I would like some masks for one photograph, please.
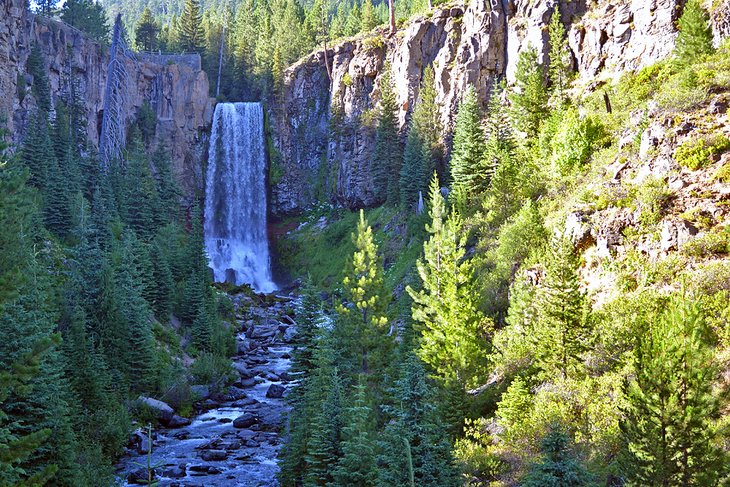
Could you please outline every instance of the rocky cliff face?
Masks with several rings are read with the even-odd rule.
[[[33,15],[22,8],[26,0],[5,0],[0,5],[0,115],[6,116],[6,125],[16,143],[22,141],[29,118],[35,109],[35,101],[31,93],[33,78],[26,73],[26,61],[33,45],[37,44],[43,53],[49,72],[49,80],[54,101],[68,95],[73,86],[86,108],[88,139],[98,147],[109,58],[109,50],[86,38],[81,32],[61,22]],[[134,121],[141,106],[147,101],[156,112],[158,120],[154,144],[162,142],[170,149],[176,174],[189,194],[201,184],[200,165],[202,146],[200,132],[209,125],[212,114],[212,104],[208,94],[208,79],[200,67],[199,59],[185,62],[148,57],[127,61],[130,78],[123,112],[126,125]]]
[[[344,41],[326,52],[333,73],[330,81],[325,65],[325,52],[321,49],[286,70],[283,94],[271,108],[274,145],[278,151],[276,159],[278,177],[272,181],[273,211],[277,214],[296,213],[324,195],[349,207],[371,206],[381,202],[383,195],[374,194],[370,166],[374,144],[374,111],[379,100],[378,81],[386,62],[390,64],[400,106],[400,123],[405,126],[418,91],[424,68],[430,64],[435,70],[437,97],[446,136],[452,124],[460,96],[468,85],[474,85],[481,100],[485,102],[495,80],[503,76],[513,82],[519,53],[532,44],[545,61],[549,50],[547,26],[557,6],[566,28],[579,82],[612,77],[623,71],[636,69],[653,63],[671,54],[676,36],[676,21],[681,13],[682,0],[627,0],[619,2],[603,0],[473,0],[466,6],[437,8],[432,12],[411,22],[393,37],[380,32],[373,36]],[[728,30],[730,3],[726,0],[713,13],[713,27],[718,38]]]

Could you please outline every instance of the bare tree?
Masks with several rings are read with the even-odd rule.
[[[390,33],[391,35],[395,34],[396,30],[395,13],[394,0],[389,0],[389,11],[390,29]]]

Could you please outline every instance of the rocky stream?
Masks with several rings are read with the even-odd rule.
[[[140,398],[156,411],[163,426],[153,430],[150,464],[154,469],[158,486],[240,486],[249,487],[278,485],[276,478],[278,470],[277,457],[282,441],[281,433],[288,409],[284,396],[292,381],[288,373],[292,340],[296,332],[292,312],[294,303],[291,297],[264,295],[253,298],[241,294],[232,296],[237,318],[237,353],[232,362],[238,378],[219,392],[210,393],[205,386],[192,386],[201,398],[195,405],[197,413],[190,419],[179,417],[166,403],[147,398]],[[118,473],[121,485],[146,485],[148,481],[148,460],[149,440],[145,431],[137,430],[119,467]]]

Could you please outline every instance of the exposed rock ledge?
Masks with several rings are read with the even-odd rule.
[[[271,108],[274,145],[277,149],[280,179],[272,182],[272,212],[282,215],[301,211],[322,195],[352,208],[377,205],[384,196],[375,194],[369,165],[374,145],[374,130],[362,121],[378,102],[378,79],[386,61],[390,62],[400,107],[399,116],[402,126],[409,117],[425,65],[433,64],[436,76],[436,86],[441,118],[447,128],[451,126],[459,97],[468,84],[474,84],[481,100],[485,101],[495,79],[505,74],[508,80],[513,79],[519,52],[531,44],[545,57],[548,50],[547,27],[557,2],[553,0],[473,0],[468,5],[437,8],[430,14],[414,20],[395,36],[347,40],[328,50],[328,58],[333,67],[331,82],[325,67],[323,49],[315,52],[288,69],[285,74],[284,92]],[[632,0],[616,1],[560,0],[561,18],[566,26],[575,66],[582,80],[609,76],[656,62],[672,51],[676,35],[676,21],[681,13],[682,0]],[[726,0],[713,13],[713,28],[717,36],[727,35],[730,1]],[[329,131],[333,110],[341,114],[333,131]]]

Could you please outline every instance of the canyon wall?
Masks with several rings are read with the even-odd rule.
[[[559,0],[473,0],[466,6],[440,7],[410,22],[392,37],[384,31],[342,42],[326,51],[326,60],[331,66],[331,81],[328,75],[323,48],[301,60],[286,71],[283,91],[270,108],[273,144],[276,150],[273,158],[272,211],[280,215],[296,213],[316,201],[328,199],[352,208],[379,204],[385,197],[374,192],[370,167],[374,144],[374,118],[379,97],[378,82],[386,63],[390,64],[400,109],[398,114],[402,129],[407,124],[425,67],[432,64],[435,73],[437,97],[446,137],[451,128],[460,96],[468,85],[474,85],[481,101],[485,103],[494,81],[502,77],[513,82],[519,53],[531,45],[537,49],[541,60],[546,61],[549,49],[547,26],[557,7],[565,26],[579,83],[607,80],[625,71],[637,69],[662,59],[672,52],[677,32],[676,25],[683,4],[682,0]],[[725,0],[713,10],[713,30],[718,38],[729,31],[730,0]]]
[[[35,101],[32,92],[33,78],[26,72],[26,61],[34,43],[39,46],[49,71],[49,79],[54,102],[69,95],[72,85],[85,108],[88,140],[98,148],[109,59],[109,49],[87,38],[79,31],[61,22],[32,14],[23,8],[25,0],[4,0],[0,5],[0,116],[5,117],[5,125],[17,145],[22,141],[30,117],[35,110]],[[126,126],[134,121],[140,108],[147,101],[158,116],[154,144],[164,143],[171,153],[175,172],[188,195],[202,186],[201,166],[203,145],[200,134],[209,126],[212,115],[212,102],[208,94],[209,83],[206,74],[201,70],[199,56],[189,56],[184,61],[158,56],[139,56],[134,60],[125,60],[130,78],[122,112]]]

